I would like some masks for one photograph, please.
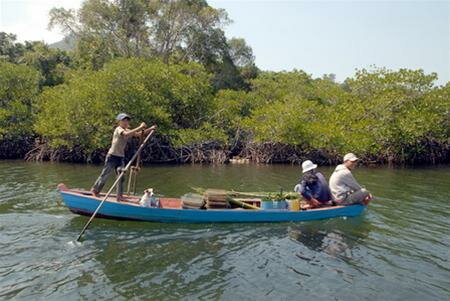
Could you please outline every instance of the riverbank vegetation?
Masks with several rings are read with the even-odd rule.
[[[86,0],[78,12],[55,7],[50,14],[50,26],[62,29],[74,46],[68,51],[52,48],[41,42],[16,43],[14,35],[0,32],[0,157],[34,160],[57,160],[75,162],[101,162],[110,142],[115,116],[118,112],[126,112],[134,117],[134,122],[142,121],[159,125],[158,133],[144,153],[144,162],[204,162],[223,163],[234,157],[247,158],[254,162],[267,163],[285,162],[298,163],[307,158],[326,164],[336,163],[344,153],[352,151],[369,163],[429,163],[450,162],[450,84],[436,86],[437,75],[419,70],[389,70],[382,68],[361,69],[341,83],[335,81],[332,74],[317,78],[300,70],[277,72],[257,70],[251,48],[242,38],[226,39],[222,28],[230,22],[225,11],[212,8],[204,1],[122,1]],[[136,147],[132,143],[129,153]]]

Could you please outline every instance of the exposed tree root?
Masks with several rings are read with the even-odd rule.
[[[144,164],[157,163],[171,163],[175,164],[194,163],[225,164],[236,155],[241,160],[264,164],[279,163],[301,164],[304,160],[309,159],[321,165],[333,165],[341,162],[341,154],[321,150],[307,151],[301,146],[295,146],[276,143],[241,143],[242,147],[238,150],[235,146],[226,148],[213,141],[176,148],[161,137],[155,137],[144,150],[141,157]],[[108,150],[100,149],[90,152],[77,146],[70,149],[66,147],[51,148],[46,141],[38,138],[28,137],[19,139],[6,139],[0,140],[0,159],[24,159],[28,161],[55,161],[79,163],[103,163]],[[427,141],[420,144],[423,150],[412,156],[402,156],[394,154],[388,150],[379,154],[368,156],[362,156],[363,162],[368,165],[375,164],[437,164],[450,162],[450,142],[444,145],[431,141]],[[137,150],[138,142],[134,141],[129,144],[126,154],[126,159],[130,159],[133,153]],[[409,150],[412,146],[405,146]]]

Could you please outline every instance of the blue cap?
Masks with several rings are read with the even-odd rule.
[[[131,117],[125,113],[121,113],[117,115],[116,119],[117,121],[121,121],[127,118],[130,119],[131,119]]]

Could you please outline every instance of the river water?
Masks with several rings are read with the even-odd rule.
[[[450,300],[450,166],[411,169],[360,168],[355,171],[356,178],[373,193],[375,198],[364,215],[356,218],[341,218],[312,222],[269,224],[167,224],[104,220],[99,219],[94,221],[81,244],[72,243],[88,219],[71,213],[64,206],[55,188],[61,181],[72,187],[90,188],[102,166],[95,166],[5,161],[0,163],[0,299],[35,300],[199,300]],[[280,165],[211,166],[188,165],[184,166],[154,166],[143,168],[138,183],[139,191],[153,186],[159,194],[177,196],[191,191],[191,187],[210,187],[252,191],[292,189],[299,175],[299,167]],[[324,167],[323,171],[328,177],[332,170]]]

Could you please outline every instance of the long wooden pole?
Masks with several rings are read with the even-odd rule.
[[[118,183],[133,163],[134,161],[142,150],[145,145],[148,141],[150,137],[154,132],[154,130],[152,130],[147,136],[142,143],[135,154],[133,156],[126,166],[121,172],[100,203],[86,224],[78,236],[76,240],[80,241],[83,235],[95,217],[102,206],[103,204],[109,196],[114,188]]]

